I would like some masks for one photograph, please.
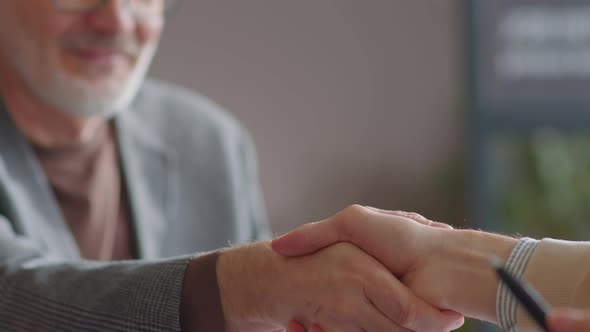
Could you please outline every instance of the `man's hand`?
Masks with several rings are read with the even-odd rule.
[[[552,332],[590,332],[590,310],[566,309],[556,309],[548,316],[548,324]]]
[[[451,227],[438,223],[434,224],[418,215],[409,213],[384,211],[355,205],[348,208],[326,220],[314,223],[307,224],[273,241],[272,248],[278,253],[285,256],[299,256],[309,254],[338,242],[349,242],[359,247],[379,260],[398,277],[404,277],[423,264],[424,260],[435,254],[435,250],[441,248],[444,239],[435,230]]]
[[[351,244],[338,244],[304,257],[286,258],[274,253],[267,242],[226,250],[220,254],[217,270],[223,308],[227,323],[227,331],[272,331],[288,326],[290,319],[296,319],[308,330],[314,322],[326,332],[341,331],[449,331],[462,324],[462,317],[452,312],[441,312],[418,298],[394,277],[381,263]]]
[[[380,261],[400,280],[422,299],[440,309],[449,310],[480,319],[495,322],[495,294],[498,281],[487,263],[487,255],[493,254],[506,259],[517,240],[483,232],[455,230],[443,224],[432,222],[416,214],[386,211],[358,206],[352,206],[326,220],[305,225],[273,241],[272,246],[275,251],[286,256],[295,256],[306,255],[338,242],[349,242],[357,246]]]

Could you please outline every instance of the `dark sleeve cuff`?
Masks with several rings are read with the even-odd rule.
[[[184,278],[184,285],[182,294],[181,315],[181,321],[182,331],[187,332],[200,332],[221,331],[225,331],[225,322],[217,279],[216,267],[219,254],[216,251],[205,255],[194,257],[189,264],[186,270]]]

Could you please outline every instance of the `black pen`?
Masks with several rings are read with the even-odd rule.
[[[529,314],[538,324],[544,331],[549,332],[547,325],[546,318],[550,311],[550,307],[539,293],[531,286],[523,280],[521,282],[511,275],[503,266],[499,258],[492,256],[489,260],[490,265],[493,267],[499,277]]]

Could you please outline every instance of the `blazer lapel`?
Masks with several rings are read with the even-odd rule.
[[[7,196],[1,198],[9,218],[18,233],[25,235],[46,248],[50,255],[54,253],[63,258],[74,259],[80,258],[79,250],[68,227],[55,199],[47,179],[38,162],[29,144],[16,127],[0,100],[0,161],[3,161],[0,170],[0,196]]]
[[[153,132],[148,132],[139,115],[134,110],[128,110],[118,116],[115,122],[121,160],[123,176],[127,190],[137,244],[139,258],[156,258],[162,256],[162,245],[165,245],[165,237],[167,230],[166,223],[169,218],[173,218],[173,209],[172,205],[177,199],[177,177],[176,164],[177,160],[175,152],[164,144]]]
[[[161,256],[163,243],[166,233],[166,221],[174,217],[173,203],[177,201],[178,187],[177,157],[175,151],[168,149],[153,132],[147,132],[139,117],[133,110],[128,110],[116,117],[115,124],[124,182],[128,195],[132,222],[134,226],[139,258],[156,258]],[[2,208],[13,223],[17,232],[25,235],[49,250],[69,259],[80,259],[80,252],[61,212],[48,182],[29,144],[15,126],[0,100],[0,196],[2,200]]]

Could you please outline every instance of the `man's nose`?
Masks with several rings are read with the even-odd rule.
[[[129,2],[134,0],[108,0],[103,6],[88,14],[88,21],[93,29],[95,29],[102,33],[114,35],[131,31],[134,27],[135,23],[135,17]]]

